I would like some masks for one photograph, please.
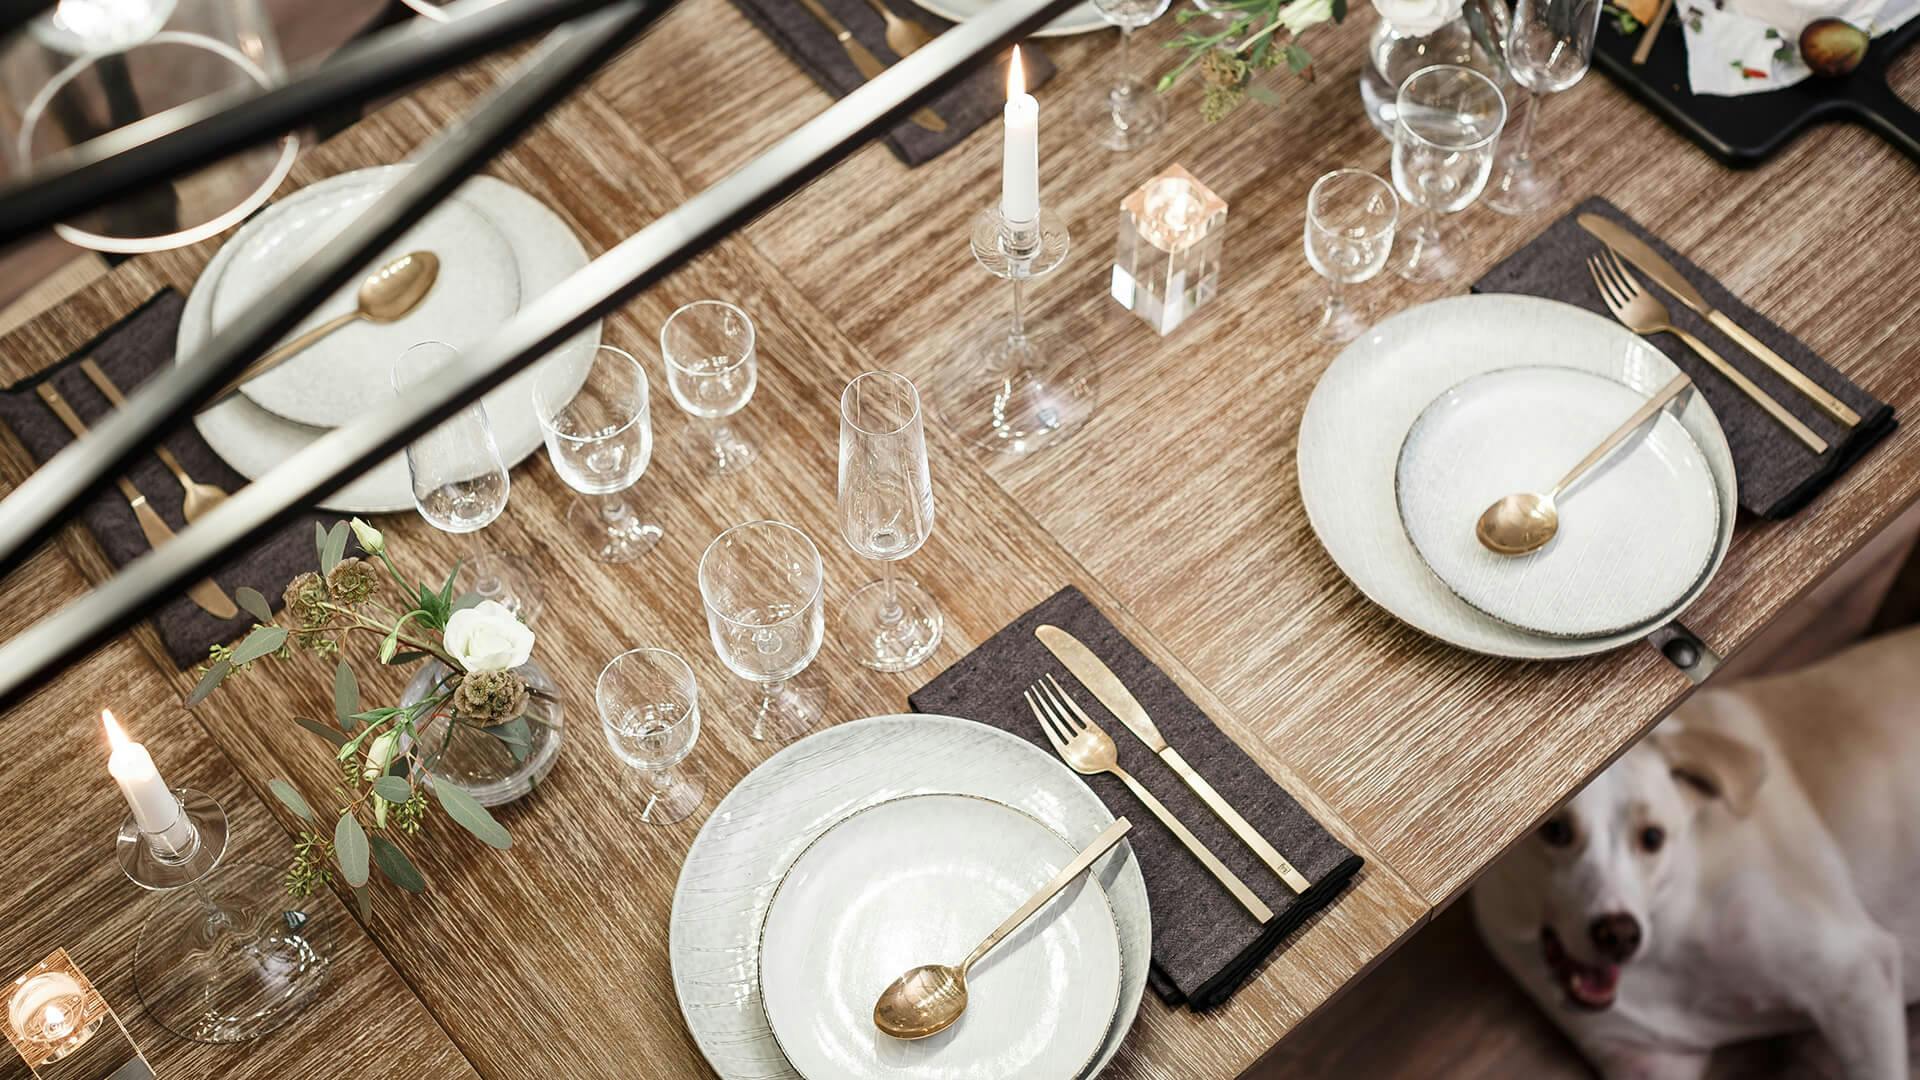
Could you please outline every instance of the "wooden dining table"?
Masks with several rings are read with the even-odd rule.
[[[1363,119],[1356,83],[1374,13],[1357,4],[1346,25],[1312,30],[1313,78],[1275,77],[1279,105],[1249,104],[1216,125],[1200,121],[1196,86],[1174,90],[1164,137],[1132,155],[1095,148],[1075,109],[1110,76],[1111,34],[1040,41],[1060,71],[1041,89],[1043,200],[1071,225],[1075,250],[1065,268],[1033,289],[1032,321],[1075,334],[1100,373],[1100,413],[1068,443],[1025,457],[990,455],[928,425],[938,516],[932,539],[905,566],[945,610],[945,638],[929,663],[896,675],[861,668],[833,631],[850,591],[873,574],[839,539],[835,513],[836,403],[849,377],[879,367],[927,378],[975,331],[1003,315],[1005,293],[968,255],[969,218],[999,195],[997,123],[913,170],[874,143],[607,318],[603,339],[656,363],[658,327],[679,303],[717,296],[747,309],[759,328],[761,384],[739,423],[760,457],[739,476],[708,477],[677,440],[687,420],[656,395],[656,453],[633,494],[665,529],[657,549],[630,565],[603,566],[566,538],[569,490],[538,453],[515,468],[509,509],[482,534],[451,538],[410,514],[377,518],[403,564],[425,577],[485,549],[526,554],[547,594],[536,656],[561,686],[569,739],[538,792],[500,811],[515,845],[497,853],[441,820],[408,847],[430,884],[424,896],[377,889],[368,919],[327,897],[332,985],[313,1008],[264,1041],[223,1049],[173,1040],[144,1017],[130,983],[130,940],[150,901],[115,868],[111,838],[125,810],[107,774],[98,710],[112,706],[174,783],[213,792],[235,821],[237,858],[283,861],[296,821],[266,793],[271,778],[327,791],[333,754],[294,721],[331,714],[330,668],[308,658],[233,680],[191,711],[181,703],[195,676],[175,669],[146,624],[95,651],[0,721],[0,977],[63,945],[97,979],[165,1078],[684,1077],[712,1075],[680,1014],[668,956],[669,910],[682,857],[718,798],[777,748],[748,738],[749,687],[725,671],[709,647],[694,570],[703,547],[729,524],[771,516],[813,535],[827,560],[828,642],[804,678],[829,695],[828,723],[906,710],[906,695],[1062,584],[1076,584],[1209,712],[1218,725],[1367,863],[1347,893],[1298,931],[1231,1002],[1200,1015],[1149,999],[1106,1076],[1136,1080],[1237,1076],[1469,887],[1480,872],[1687,697],[1695,683],[1648,645],[1557,663],[1499,660],[1439,644],[1397,621],[1349,584],[1313,537],[1295,482],[1295,436],[1308,395],[1336,350],[1310,339],[1320,284],[1299,249],[1304,198],[1315,176],[1344,165],[1385,172],[1389,147]],[[1598,75],[1551,100],[1536,133],[1541,155],[1565,180],[1555,208],[1527,218],[1470,209],[1453,220],[1475,277],[1586,195],[1603,194],[1905,415],[1920,406],[1920,311],[1906,264],[1920,227],[1920,169],[1859,127],[1817,127],[1765,167],[1739,173],[1715,163]],[[725,0],[687,0],[485,170],[539,197],[597,254],[661,215],[828,105],[829,98]],[[1732,655],[1920,495],[1920,455],[1904,427],[1788,521],[1740,520],[1727,561],[1683,622],[1717,654]],[[676,826],[642,824],[598,729],[592,683],[609,657],[642,644],[672,648],[692,661],[708,704],[690,767],[706,781],[706,804]],[[1141,181],[1178,162],[1230,202],[1221,295],[1166,338],[1107,297],[1117,205]],[[221,238],[125,262],[0,340],[0,373],[8,383],[56,363],[165,287],[188,290]],[[498,56],[420,88],[302,156],[286,190],[341,171],[401,161],[511,68]],[[73,524],[0,585],[0,636],[11,636],[109,575],[95,539]],[[1387,275],[1354,291],[1377,316],[1467,288],[1470,279],[1417,287]],[[391,699],[403,679],[360,658],[363,700]],[[0,468],[10,489],[30,462],[12,434],[0,434]],[[1908,94],[1920,87],[1920,57],[1898,71]]]

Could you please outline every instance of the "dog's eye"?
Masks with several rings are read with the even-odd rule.
[[[1544,842],[1553,847],[1565,847],[1572,843],[1574,836],[1574,831],[1570,821],[1563,817],[1554,817],[1545,822],[1540,828],[1540,835]]]
[[[1659,851],[1663,845],[1666,838],[1665,830],[1658,826],[1649,826],[1642,828],[1640,835],[1640,844],[1647,853],[1654,853]]]

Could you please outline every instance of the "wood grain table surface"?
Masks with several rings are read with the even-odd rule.
[[[1111,34],[1044,43],[1062,71],[1042,92],[1044,199],[1068,217],[1079,250],[1036,294],[1036,319],[1072,327],[1099,360],[1103,411],[1073,443],[1029,460],[985,459],[929,426],[939,525],[907,568],[943,604],[948,636],[921,670],[888,676],[861,669],[833,634],[804,679],[830,692],[833,721],[903,710],[907,693],[1061,584],[1078,584],[1281,782],[1369,861],[1353,889],[1301,931],[1230,1004],[1200,1017],[1149,1001],[1108,1076],[1158,1079],[1235,1076],[1464,888],[1478,871],[1685,696],[1690,684],[1646,646],[1574,663],[1522,664],[1472,656],[1425,640],[1373,607],[1341,577],[1311,535],[1294,486],[1293,441],[1307,393],[1333,353],[1306,338],[1319,285],[1298,250],[1304,192],[1318,173],[1350,163],[1384,171],[1387,147],[1360,119],[1354,83],[1372,13],[1317,35],[1318,78],[1277,85],[1287,102],[1200,126],[1191,89],[1175,94],[1168,137],[1142,154],[1115,157],[1084,142],[1071,105],[1104,78]],[[830,612],[871,574],[836,538],[834,486],[838,389],[858,371],[886,366],[924,377],[1004,300],[965,252],[967,217],[997,195],[998,131],[983,131],[916,171],[874,145],[608,319],[605,341],[651,358],[665,314],[690,299],[721,296],[751,311],[760,330],[762,382],[741,426],[762,455],[741,477],[709,479],[676,446],[686,419],[658,394],[654,462],[634,492],[667,531],[658,549],[628,567],[602,567],[568,546],[560,525],[571,496],[540,454],[518,467],[509,510],[479,536],[448,538],[409,514],[378,519],[408,560],[428,566],[487,549],[527,553],[550,591],[537,652],[565,692],[570,745],[538,794],[503,812],[517,843],[498,855],[449,827],[411,850],[432,884],[424,898],[382,894],[364,927],[338,908],[340,960],[326,1003],[256,1047],[214,1051],[140,1029],[165,1077],[708,1076],[673,995],[665,941],[679,862],[704,815],[664,829],[638,823],[596,729],[591,684],[608,657],[639,644],[674,648],[693,663],[710,704],[693,758],[713,801],[770,752],[746,737],[747,686],[726,673],[708,647],[693,568],[705,543],[728,525],[760,516],[793,521],[817,540],[828,563]],[[1539,131],[1549,161],[1566,171],[1563,205],[1603,192],[1902,411],[1920,407],[1919,312],[1898,262],[1920,230],[1920,171],[1859,129],[1820,128],[1765,170],[1736,174],[1711,163],[1597,77],[1552,101]],[[126,943],[143,905],[110,861],[119,798],[106,778],[96,710],[113,705],[177,781],[208,784],[239,818],[250,857],[281,858],[287,814],[262,796],[272,776],[322,790],[330,761],[292,720],[328,713],[327,672],[303,660],[296,678],[236,680],[190,714],[177,705],[192,678],[171,669],[144,625],[88,659],[0,721],[9,859],[0,880],[0,964],[10,973],[64,943],[131,1016]],[[827,99],[723,0],[689,0],[488,170],[553,206],[597,254],[827,105]],[[1920,493],[1904,429],[1794,521],[1740,527],[1725,567],[1686,622],[1718,650],[1731,653]],[[1104,297],[1114,211],[1124,192],[1178,160],[1231,202],[1226,287],[1214,305],[1164,340]],[[166,285],[188,288],[219,240],[131,261],[0,340],[0,372],[8,381],[52,364]],[[506,69],[493,61],[412,94],[303,158],[287,188],[347,169],[400,160]],[[72,527],[0,590],[0,626],[8,635],[108,572],[92,537]],[[1458,218],[1477,274],[1545,224],[1472,210]],[[1360,291],[1381,313],[1461,289],[1379,280]],[[27,458],[5,434],[0,465],[17,482]],[[398,693],[398,681],[360,666],[367,695]]]

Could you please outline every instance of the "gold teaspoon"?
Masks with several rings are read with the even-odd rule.
[[[914,968],[896,979],[880,996],[874,1008],[874,1023],[886,1034],[905,1040],[924,1039],[950,1027],[966,1010],[968,994],[965,975],[969,969],[1129,833],[1131,826],[1125,817],[1118,818],[1061,871],[994,930],[957,966],[930,964]]]

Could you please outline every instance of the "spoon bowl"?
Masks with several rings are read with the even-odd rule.
[[[1525,492],[1506,495],[1492,504],[1481,515],[1476,524],[1476,534],[1483,546],[1496,553],[1504,555],[1520,555],[1542,548],[1556,535],[1558,527],[1557,507],[1551,494]]]
[[[904,1040],[917,1040],[939,1033],[952,1025],[964,1012],[968,999],[965,971],[949,965],[929,964],[912,969],[895,980],[881,995],[874,1008],[874,1023],[886,1034]]]
[[[388,263],[364,280],[357,294],[358,314],[372,322],[389,323],[406,316],[428,295],[437,279],[440,263],[436,255],[428,251],[415,251],[402,256]]]

